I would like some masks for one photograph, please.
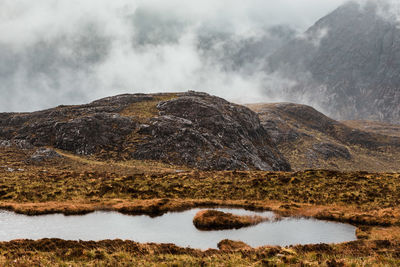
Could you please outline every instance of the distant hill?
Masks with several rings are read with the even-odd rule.
[[[275,104],[255,104],[247,106],[258,113],[262,124],[282,153],[288,160],[294,170],[315,169],[329,169],[350,171],[357,170],[376,172],[400,171],[400,137],[392,134],[395,125],[360,121],[343,123],[332,119],[319,112],[310,106],[288,103],[277,103]],[[363,130],[374,124],[382,125],[378,130]]]
[[[370,121],[364,120],[350,120],[346,121],[341,122],[350,127],[362,130],[367,132],[376,133],[389,136],[393,136],[400,137],[400,125],[396,124],[392,124],[383,122]]]
[[[400,26],[398,20],[391,16],[389,3],[384,1],[367,1],[362,5],[354,1],[350,1],[315,23],[304,35],[289,42],[268,58],[268,71],[283,73],[298,83],[286,94],[291,96],[290,102],[298,102],[299,98],[309,103],[315,103],[334,118],[350,120],[359,119],[379,120],[395,123],[400,123]]]

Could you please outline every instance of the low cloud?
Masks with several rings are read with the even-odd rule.
[[[0,90],[2,94],[0,101],[0,111],[29,111],[46,108],[61,104],[73,104],[84,103],[98,98],[121,93],[169,92],[193,90],[205,91],[238,102],[286,101],[282,93],[287,87],[293,86],[293,81],[282,78],[279,74],[267,74],[264,70],[265,58],[276,49],[299,33],[303,32],[318,19],[328,13],[341,4],[344,0],[285,0],[279,1],[251,0],[247,1],[231,0],[212,1],[150,0],[67,0],[43,0],[39,1],[17,0],[0,0]],[[318,41],[324,35],[318,35]]]

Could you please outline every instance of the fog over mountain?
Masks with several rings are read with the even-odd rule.
[[[289,100],[295,102],[299,99],[306,98],[311,103],[332,116],[339,119],[369,119],[400,123],[400,5],[394,1],[350,1],[321,19],[304,33],[303,38],[297,38],[286,44],[271,55],[267,61],[269,71],[278,73],[291,80],[296,81],[294,86],[285,90],[287,96],[292,96]]]
[[[221,96],[237,102],[253,102],[286,100],[280,90],[294,84],[290,79],[283,78],[280,73],[269,74],[264,71],[265,59],[278,48],[303,32],[318,19],[342,4],[343,0],[291,0],[275,1],[254,0],[244,1],[234,0],[206,1],[117,0],[113,1],[101,0],[42,0],[38,1],[18,0],[0,0],[0,111],[28,111],[45,108],[60,104],[78,104],[102,97],[121,93],[199,90]]]
[[[123,93],[171,92],[193,90],[204,91],[238,103],[287,101],[311,105],[321,111],[337,119],[370,119],[400,122],[400,65],[400,4],[393,0],[374,1],[370,0],[289,0],[277,1],[253,0],[245,1],[233,0],[207,1],[155,0],[67,0],[0,0],[0,111],[29,111],[46,108],[61,104],[79,104],[102,97]]]

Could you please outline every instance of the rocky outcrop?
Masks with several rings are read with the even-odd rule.
[[[60,106],[52,109],[31,113],[0,113],[0,140],[5,144],[23,143],[38,147],[49,146],[83,155],[97,155],[130,159],[157,160],[172,164],[188,166],[203,169],[231,170],[235,169],[282,170],[290,170],[290,166],[277,149],[265,129],[261,126],[258,116],[251,110],[243,106],[236,105],[217,97],[202,93],[190,92],[177,94],[132,95],[128,94],[101,99],[86,105],[74,106]]]
[[[122,148],[125,138],[135,130],[137,124],[129,118],[123,117],[118,114],[102,113],[94,113],[96,114],[70,120],[66,122],[62,122],[54,124],[55,136],[55,147],[65,150],[74,152],[78,154],[85,154],[83,155],[93,154],[99,151],[99,149],[107,149]]]
[[[54,150],[53,149],[45,148],[38,148],[31,157],[30,160],[34,162],[40,162],[56,158],[60,158],[64,157],[62,156]]]
[[[135,129],[136,123],[128,118],[121,117],[118,113],[96,113],[69,119],[63,116],[55,116],[50,112],[45,118],[39,113],[35,113],[23,115],[23,117],[18,114],[10,115],[8,121],[7,130],[15,132],[14,134],[5,133],[0,131],[0,135],[3,134],[3,138],[8,138],[14,143],[27,143],[34,146],[51,146],[76,153],[86,155],[93,154],[103,149],[110,149],[114,147],[120,147],[125,137]]]
[[[262,127],[256,114],[247,108],[230,103],[220,98],[213,97],[206,94],[190,93],[169,101],[159,103],[157,107],[160,112],[160,116],[153,118],[148,125],[142,126],[138,133],[147,135],[144,142],[138,144],[134,153],[134,158],[145,159],[161,159],[165,161],[182,162],[186,165],[193,166],[203,169],[209,168],[230,170],[235,169],[288,170],[291,168],[275,147],[266,131]]]
[[[313,150],[318,153],[326,160],[333,158],[341,158],[349,160],[351,159],[351,155],[348,149],[344,146],[339,145],[331,143],[315,143],[317,144],[313,144]]]

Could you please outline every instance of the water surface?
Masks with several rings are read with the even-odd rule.
[[[34,216],[21,215],[6,211],[0,211],[0,241],[8,241],[16,239],[28,239],[57,238],[68,240],[82,240],[86,241],[93,240],[116,239],[131,240],[142,243],[154,242],[159,243],[173,243],[179,246],[203,249],[212,248],[217,248],[217,243],[223,239],[240,240],[254,247],[266,245],[278,245],[283,246],[301,244],[330,243],[337,243],[356,240],[355,227],[347,224],[300,218],[287,218],[274,222],[264,222],[258,225],[237,230],[201,231],[195,228],[192,222],[194,216],[200,209],[193,209],[182,212],[171,212],[159,217],[152,218],[148,216],[131,216],[113,212],[98,211],[87,215],[71,216],[65,216],[61,214]],[[273,217],[273,212],[254,212],[241,209],[230,209],[218,208],[217,210],[243,215],[257,215]]]

